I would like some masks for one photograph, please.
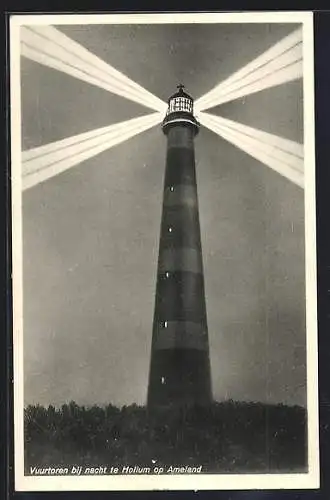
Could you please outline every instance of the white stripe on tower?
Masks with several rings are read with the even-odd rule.
[[[198,112],[260,91],[269,88],[301,78],[303,73],[303,45],[302,28],[299,28],[242,68],[220,83],[201,97],[195,103],[195,110]]]
[[[166,109],[166,104],[160,99],[92,53],[88,50],[52,26],[36,26],[22,26],[20,31],[21,49],[21,54],[26,57],[39,63],[68,74],[74,77],[138,103],[151,109],[164,113]]]

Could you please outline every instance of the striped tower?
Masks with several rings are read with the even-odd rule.
[[[152,346],[148,393],[148,407],[204,405],[211,402],[211,388],[209,350],[200,229],[194,153],[194,137],[198,132],[199,124],[193,114],[193,100],[183,89],[183,85],[178,85],[179,90],[169,98],[167,113],[162,125],[163,131],[167,137],[167,153],[160,241],[154,316]]]

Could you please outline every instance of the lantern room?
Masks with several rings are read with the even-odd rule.
[[[193,100],[183,89],[184,87],[181,83],[178,87],[179,91],[171,96],[168,102],[168,107],[167,114],[172,112],[183,111],[193,113]]]
[[[189,125],[194,127],[196,134],[198,130],[199,124],[193,114],[193,98],[189,94],[184,91],[184,85],[180,84],[177,87],[178,91],[173,94],[168,100],[168,106],[165,118],[162,127],[165,134],[169,128],[175,125]]]

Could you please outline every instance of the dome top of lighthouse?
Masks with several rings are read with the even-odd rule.
[[[176,92],[172,95],[170,97],[168,100],[168,102],[175,98],[185,98],[190,100],[193,101],[193,99],[188,93],[183,90],[184,89],[184,85],[183,84],[179,84],[177,85],[178,91]]]

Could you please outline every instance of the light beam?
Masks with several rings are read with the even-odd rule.
[[[265,89],[292,81],[301,78],[303,73],[303,58],[302,29],[299,28],[276,44],[258,57],[239,70],[195,101],[195,108],[197,112],[258,92]]]
[[[268,166],[300,187],[304,187],[304,174],[303,145],[253,128],[248,126],[207,113],[201,112],[199,116],[200,122],[218,135],[261,162]]]
[[[63,72],[81,80],[97,86],[112,93],[116,94],[159,112],[165,113],[166,109],[166,104],[160,99],[92,53],[81,45],[65,35],[52,26],[22,26],[20,31],[21,49],[21,54],[30,59],[44,65]]]
[[[70,168],[136,135],[152,127],[161,122],[163,117],[161,113],[154,113],[141,117],[114,124],[45,145],[28,150],[22,153],[22,185],[24,191],[57,175]]]

